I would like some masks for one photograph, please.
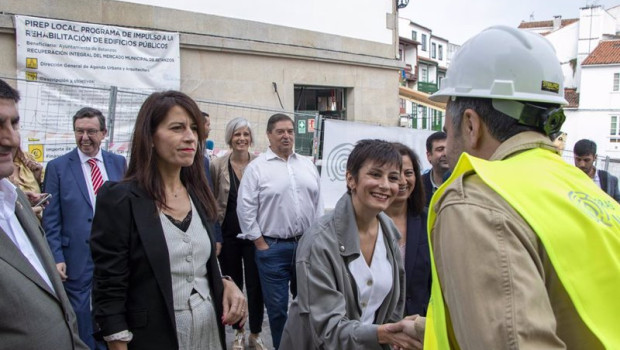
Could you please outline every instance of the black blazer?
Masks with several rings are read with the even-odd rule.
[[[106,182],[98,193],[90,243],[94,263],[93,312],[98,329],[97,336],[109,335],[125,330],[132,331],[134,338],[128,345],[130,349],[178,349],[172,291],[169,257],[165,238],[155,203],[135,182]],[[222,318],[223,283],[215,252],[215,243],[212,226],[207,219],[206,213],[194,196],[190,193],[198,212],[199,216],[208,232],[211,242],[211,256],[207,264],[208,277],[218,321]],[[218,322],[222,347],[226,348],[225,343],[224,326]]]
[[[610,174],[606,171],[602,170],[598,170],[598,173],[600,181],[601,188],[604,191],[618,202],[620,203],[620,192],[618,188],[618,178]]]
[[[418,314],[425,317],[430,297],[431,277],[430,255],[427,232],[427,214],[424,210],[422,213],[416,216],[408,213],[407,222],[407,235],[405,253],[405,270],[406,292],[405,315],[411,315]]]

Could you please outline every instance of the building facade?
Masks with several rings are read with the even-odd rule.
[[[445,104],[431,101],[428,98],[431,94],[439,90],[442,80],[446,75],[451,57],[459,46],[451,43],[446,39],[433,35],[432,30],[405,18],[399,18],[399,45],[400,59],[405,65],[405,69],[401,71],[400,104],[400,126],[419,129],[436,130],[442,130],[445,112]]]
[[[252,0],[241,0],[234,3],[241,15],[237,18],[221,16],[215,9],[217,1],[201,1],[201,12],[163,7],[133,2],[106,0],[59,0],[52,2],[32,0],[3,0],[0,4],[0,59],[4,63],[0,68],[0,77],[11,78],[16,76],[16,48],[14,15],[22,15],[150,30],[178,32],[180,37],[181,90],[195,98],[281,110],[321,114],[327,117],[385,125],[397,125],[399,116],[398,103],[399,73],[403,65],[396,57],[398,52],[397,11],[394,0],[362,0],[367,5],[358,7],[356,1],[346,0],[336,7],[328,0],[316,0],[313,12],[299,13],[298,8],[307,2],[275,0],[269,1],[278,7],[277,18],[288,19],[284,24],[274,24],[274,9],[260,7]],[[223,131],[227,120],[240,115],[226,115],[225,110],[222,115],[212,115],[212,127],[217,131],[214,136],[216,144],[223,144]],[[303,19],[321,16],[321,10],[330,11],[331,16],[343,22],[328,26],[324,23],[313,28]],[[252,123],[260,136],[270,112],[265,112],[265,117]],[[263,150],[266,146],[265,137],[256,137],[256,150]],[[356,33],[347,23],[358,23],[352,28],[360,28]],[[354,5],[357,11],[349,11]]]
[[[620,113],[620,42],[617,34],[620,29],[620,5],[607,10],[600,6],[594,5],[579,9],[579,18],[565,19],[558,17],[548,21],[522,22],[518,27],[544,35],[554,47],[564,72],[565,96],[570,103],[565,109],[567,119],[562,129],[568,134],[565,152],[565,158],[570,161],[574,144],[579,140],[585,138],[593,140],[598,146],[598,156],[606,162],[603,166],[620,173],[620,165],[611,164],[614,159],[620,159],[620,134],[618,128]]]

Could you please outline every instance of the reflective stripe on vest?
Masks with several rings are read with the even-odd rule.
[[[553,152],[539,148],[535,148],[501,161],[486,161],[463,153],[451,177],[439,188],[431,201],[428,224],[429,244],[431,255],[432,281],[431,296],[427,316],[425,339],[425,349],[450,349],[444,303],[436,269],[432,245],[432,231],[436,217],[434,206],[450,183],[467,172],[473,171],[493,190],[515,209],[532,228],[540,240],[561,282],[581,319],[607,349],[620,349],[620,333],[618,326],[620,311],[620,205],[605,193],[579,169],[565,162]]]

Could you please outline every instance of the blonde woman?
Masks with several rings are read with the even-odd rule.
[[[213,160],[210,166],[210,172],[213,178],[215,195],[218,205],[218,214],[217,218],[222,228],[223,241],[222,250],[218,258],[220,262],[223,274],[231,276],[239,288],[243,290],[245,270],[245,285],[248,295],[250,335],[249,340],[250,346],[259,350],[266,349],[260,336],[263,319],[264,307],[259,276],[255,260],[255,247],[252,241],[240,239],[236,237],[241,231],[236,211],[238,190],[245,168],[256,156],[250,153],[249,149],[253,142],[253,135],[250,124],[246,119],[238,117],[228,121],[225,132],[225,140],[231,150],[224,156]],[[232,326],[236,331],[235,338],[232,345],[232,350],[240,350],[245,348],[244,328],[236,324]]]

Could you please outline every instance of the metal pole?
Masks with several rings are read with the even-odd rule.
[[[115,86],[110,86],[110,92],[109,99],[107,128],[108,130],[108,136],[107,140],[105,144],[105,151],[109,150],[109,145],[114,143],[114,129],[117,100],[118,88]]]

